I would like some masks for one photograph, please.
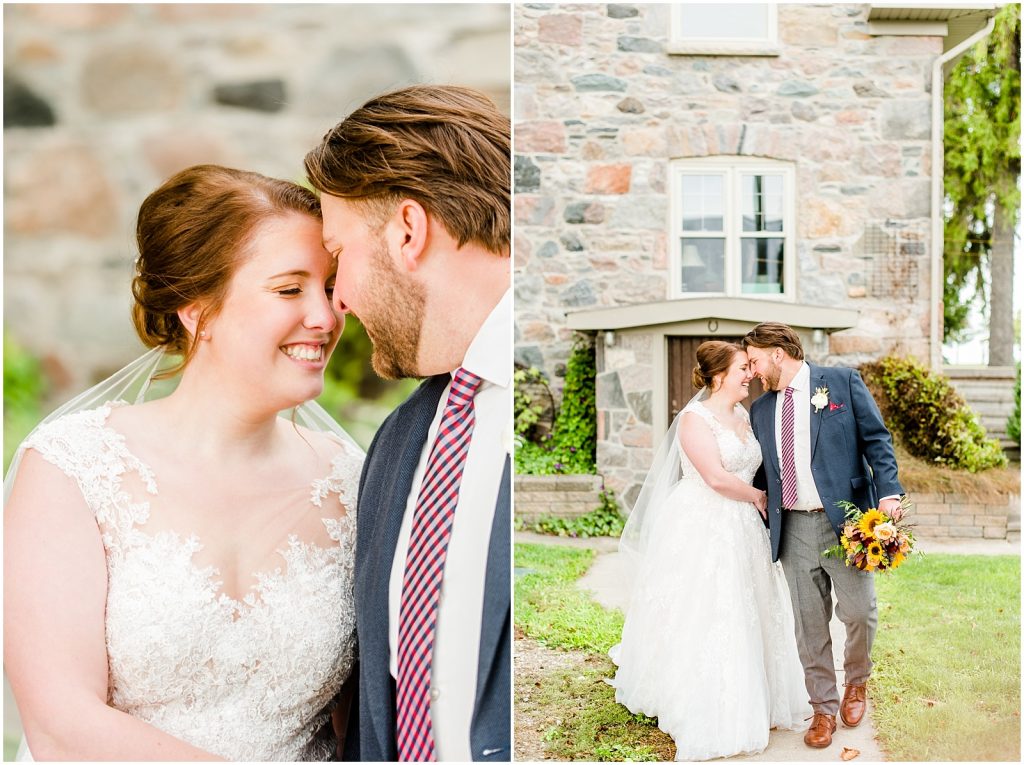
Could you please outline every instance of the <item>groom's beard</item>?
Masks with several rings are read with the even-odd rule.
[[[765,389],[771,391],[778,391],[781,374],[781,368],[772,361],[768,359],[767,364],[767,369],[762,377],[762,379]]]
[[[387,379],[399,379],[419,376],[417,358],[425,304],[425,288],[400,271],[391,262],[385,241],[382,236],[373,255],[374,278],[371,284],[372,293],[362,313],[358,315],[373,345],[371,363],[378,376]]]

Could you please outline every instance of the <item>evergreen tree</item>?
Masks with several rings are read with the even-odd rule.
[[[1013,280],[1013,239],[1020,211],[1020,5],[1012,2],[998,11],[993,32],[962,58],[952,72],[945,87],[945,186],[947,214],[945,233],[944,337],[948,342],[963,339],[969,303],[979,299],[989,315],[989,364],[995,366],[1011,365],[1013,340],[1012,290]]]

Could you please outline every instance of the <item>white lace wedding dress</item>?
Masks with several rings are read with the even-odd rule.
[[[325,709],[351,671],[355,647],[353,580],[356,500],[362,457],[355,448],[343,443],[327,475],[311,483],[302,502],[322,517],[330,547],[303,541],[293,534],[278,552],[283,567],[257,575],[251,592],[239,602],[221,591],[216,567],[198,565],[193,557],[203,548],[200,538],[168,529],[150,529],[151,505],[159,499],[159,477],[127,449],[124,437],[106,423],[114,403],[59,418],[38,430],[25,444],[76,481],[101,530],[107,565],[106,640],[109,665],[109,704],[197,747],[231,760],[326,760],[332,758],[332,743],[315,736],[329,719]],[[21,758],[31,758],[23,744]]]
[[[780,563],[772,563],[767,531],[753,504],[725,498],[709,488],[681,449],[683,478],[673,487],[664,507],[652,515],[649,546],[638,571],[620,642],[610,653],[619,668],[613,682],[617,700],[633,712],[658,718],[658,726],[676,740],[676,761],[701,760],[762,751],[767,745],[770,727],[797,729],[811,713],[795,640],[791,601]],[[700,402],[687,408],[701,416],[713,430],[725,469],[749,484],[761,462],[760,448],[748,426],[745,439],[720,423]]]

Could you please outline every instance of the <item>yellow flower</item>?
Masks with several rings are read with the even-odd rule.
[[[898,552],[893,555],[891,563],[891,568],[895,568],[902,564],[905,559],[905,556],[899,552]]]
[[[859,530],[866,535],[873,535],[875,527],[879,524],[887,520],[885,515],[876,509],[868,509],[861,517],[858,523]]]
[[[883,549],[879,542],[875,541],[871,541],[867,546],[866,550],[869,558],[874,558],[876,562],[880,560],[883,555]]]

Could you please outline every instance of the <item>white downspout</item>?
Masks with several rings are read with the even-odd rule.
[[[944,81],[943,66],[986,37],[993,31],[995,20],[994,15],[988,19],[986,26],[937,58],[932,66],[932,140],[931,259],[930,360],[931,370],[942,371],[942,341],[941,318],[942,313],[944,240],[943,227],[944,167],[943,125],[944,121]]]

